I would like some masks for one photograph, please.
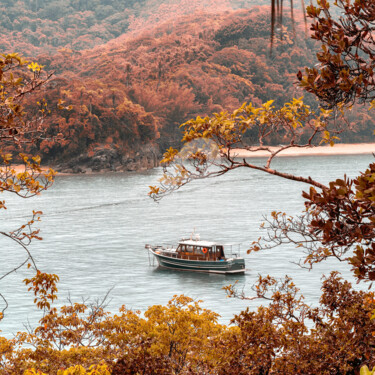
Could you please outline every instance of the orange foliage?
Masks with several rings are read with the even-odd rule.
[[[226,13],[198,13],[193,16],[182,16],[173,22],[160,23],[148,32],[124,35],[117,40],[89,51],[76,52],[67,48],[63,49],[55,56],[40,56],[41,61],[47,68],[56,69],[57,76],[43,94],[49,103],[62,101],[58,108],[52,110],[52,115],[44,125],[52,132],[61,133],[64,139],[39,142],[31,150],[41,150],[44,157],[54,162],[87,153],[95,147],[108,144],[123,154],[151,143],[160,138],[163,143],[180,139],[179,124],[200,113],[220,112],[225,108],[231,110],[241,105],[244,100],[259,103],[271,97],[275,98],[277,104],[281,104],[286,94],[292,90],[293,73],[309,59],[304,40],[299,39],[291,46],[285,42],[276,40],[274,49],[280,53],[271,59],[266,48],[269,42],[268,7],[256,7],[251,10]],[[292,48],[300,52],[296,61],[290,59]],[[284,30],[284,40],[291,31],[290,26]],[[251,31],[238,25],[253,25]],[[256,36],[250,34],[255,28]]]
[[[91,304],[72,303],[47,313],[40,321],[40,325],[33,331],[18,333],[15,338],[9,340],[0,337],[0,370],[3,375],[18,374],[70,375],[74,374],[109,375],[139,374],[184,375],[202,374],[223,375],[273,374],[288,375],[295,373],[314,374],[340,374],[347,375],[359,373],[360,367],[373,365],[375,322],[369,318],[375,306],[374,293],[354,290],[348,282],[342,280],[336,272],[323,280],[322,295],[319,306],[313,308],[306,304],[290,277],[279,281],[269,277],[259,277],[254,296],[248,297],[238,293],[232,286],[226,288],[229,295],[244,298],[268,300],[268,305],[259,307],[256,311],[245,310],[234,317],[230,326],[219,324],[217,314],[201,307],[199,303],[186,296],[176,296],[165,306],[158,305],[150,306],[144,314],[121,307],[118,314],[110,314],[104,310],[104,301]]]

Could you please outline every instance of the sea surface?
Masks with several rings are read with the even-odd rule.
[[[222,288],[238,280],[238,287],[251,296],[251,287],[259,275],[270,275],[280,278],[287,274],[292,277],[310,305],[316,305],[319,300],[322,275],[338,269],[345,278],[351,279],[351,272],[346,264],[333,261],[324,262],[310,271],[301,268],[296,264],[302,255],[302,250],[289,245],[264,252],[246,254],[249,245],[263,233],[259,228],[264,216],[275,210],[297,216],[304,208],[301,192],[308,189],[308,185],[245,169],[238,169],[219,178],[196,181],[156,203],[147,196],[149,185],[155,185],[162,169],[158,168],[146,172],[113,174],[58,176],[53,187],[39,196],[29,199],[22,199],[5,192],[0,198],[6,200],[8,209],[2,212],[2,231],[14,229],[28,220],[32,210],[43,210],[42,222],[38,223],[43,241],[34,241],[30,248],[39,268],[44,271],[58,274],[60,278],[58,306],[65,304],[68,298],[75,302],[100,300],[109,292],[107,309],[115,313],[122,306],[143,312],[152,304],[165,304],[175,295],[184,294],[202,302],[202,306],[220,314],[222,323],[228,324],[233,316],[247,307],[255,310],[261,301],[244,301],[227,298]],[[149,257],[144,244],[162,244],[175,243],[183,237],[189,237],[194,228],[201,238],[229,243],[241,243],[242,254],[246,259],[247,273],[243,276],[188,273],[158,269]],[[279,169],[300,175],[309,176],[324,183],[344,176],[355,177],[373,161],[373,155],[282,157],[275,164]],[[42,314],[33,305],[33,296],[22,282],[24,278],[32,276],[32,272],[24,268],[0,281],[0,292],[10,304],[0,325],[2,335],[9,337],[26,326],[35,327]],[[0,235],[0,275],[10,271],[26,257],[23,249]],[[262,165],[263,158],[254,160]],[[368,287],[360,284],[357,288]]]

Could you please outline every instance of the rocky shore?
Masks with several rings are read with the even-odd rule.
[[[52,166],[58,173],[70,174],[90,173],[111,172],[137,171],[150,169],[159,165],[161,154],[157,146],[147,145],[141,147],[136,151],[131,151],[124,153],[114,148],[99,147],[90,155],[86,154],[82,154],[68,161]]]

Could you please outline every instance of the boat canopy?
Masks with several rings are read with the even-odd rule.
[[[223,245],[215,242],[207,241],[185,240],[182,240],[178,242],[180,243],[178,244],[184,245],[197,246],[206,247],[221,246]]]

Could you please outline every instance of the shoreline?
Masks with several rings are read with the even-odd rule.
[[[296,148],[287,149],[279,153],[276,157],[283,157],[314,156],[341,155],[348,155],[371,154],[375,153],[375,143],[357,143],[353,144],[336,144],[333,146],[328,145],[324,146],[320,146],[305,148]],[[270,156],[270,153],[266,151],[253,151],[255,152],[239,149],[233,149],[231,153],[233,157],[235,155],[239,158],[262,157],[266,157]],[[272,146],[269,148],[273,151],[278,149],[278,147]]]
[[[375,143],[356,143],[354,144],[336,144],[333,146],[320,146],[305,148],[297,148],[287,149],[279,153],[276,157],[290,157],[311,156],[348,155],[371,154],[375,154]],[[262,158],[270,156],[270,153],[266,151],[257,151],[253,152],[240,149],[233,149],[231,152],[233,156],[240,158]],[[102,171],[82,173],[75,173],[57,172],[56,176],[73,175],[88,175],[112,173],[120,173],[122,172],[106,171],[102,170]],[[20,164],[12,165],[12,167],[18,173],[24,171],[24,165]],[[270,150],[277,150],[277,147],[271,145]],[[47,170],[49,166],[42,166],[42,170]],[[53,166],[50,167],[54,170]]]

